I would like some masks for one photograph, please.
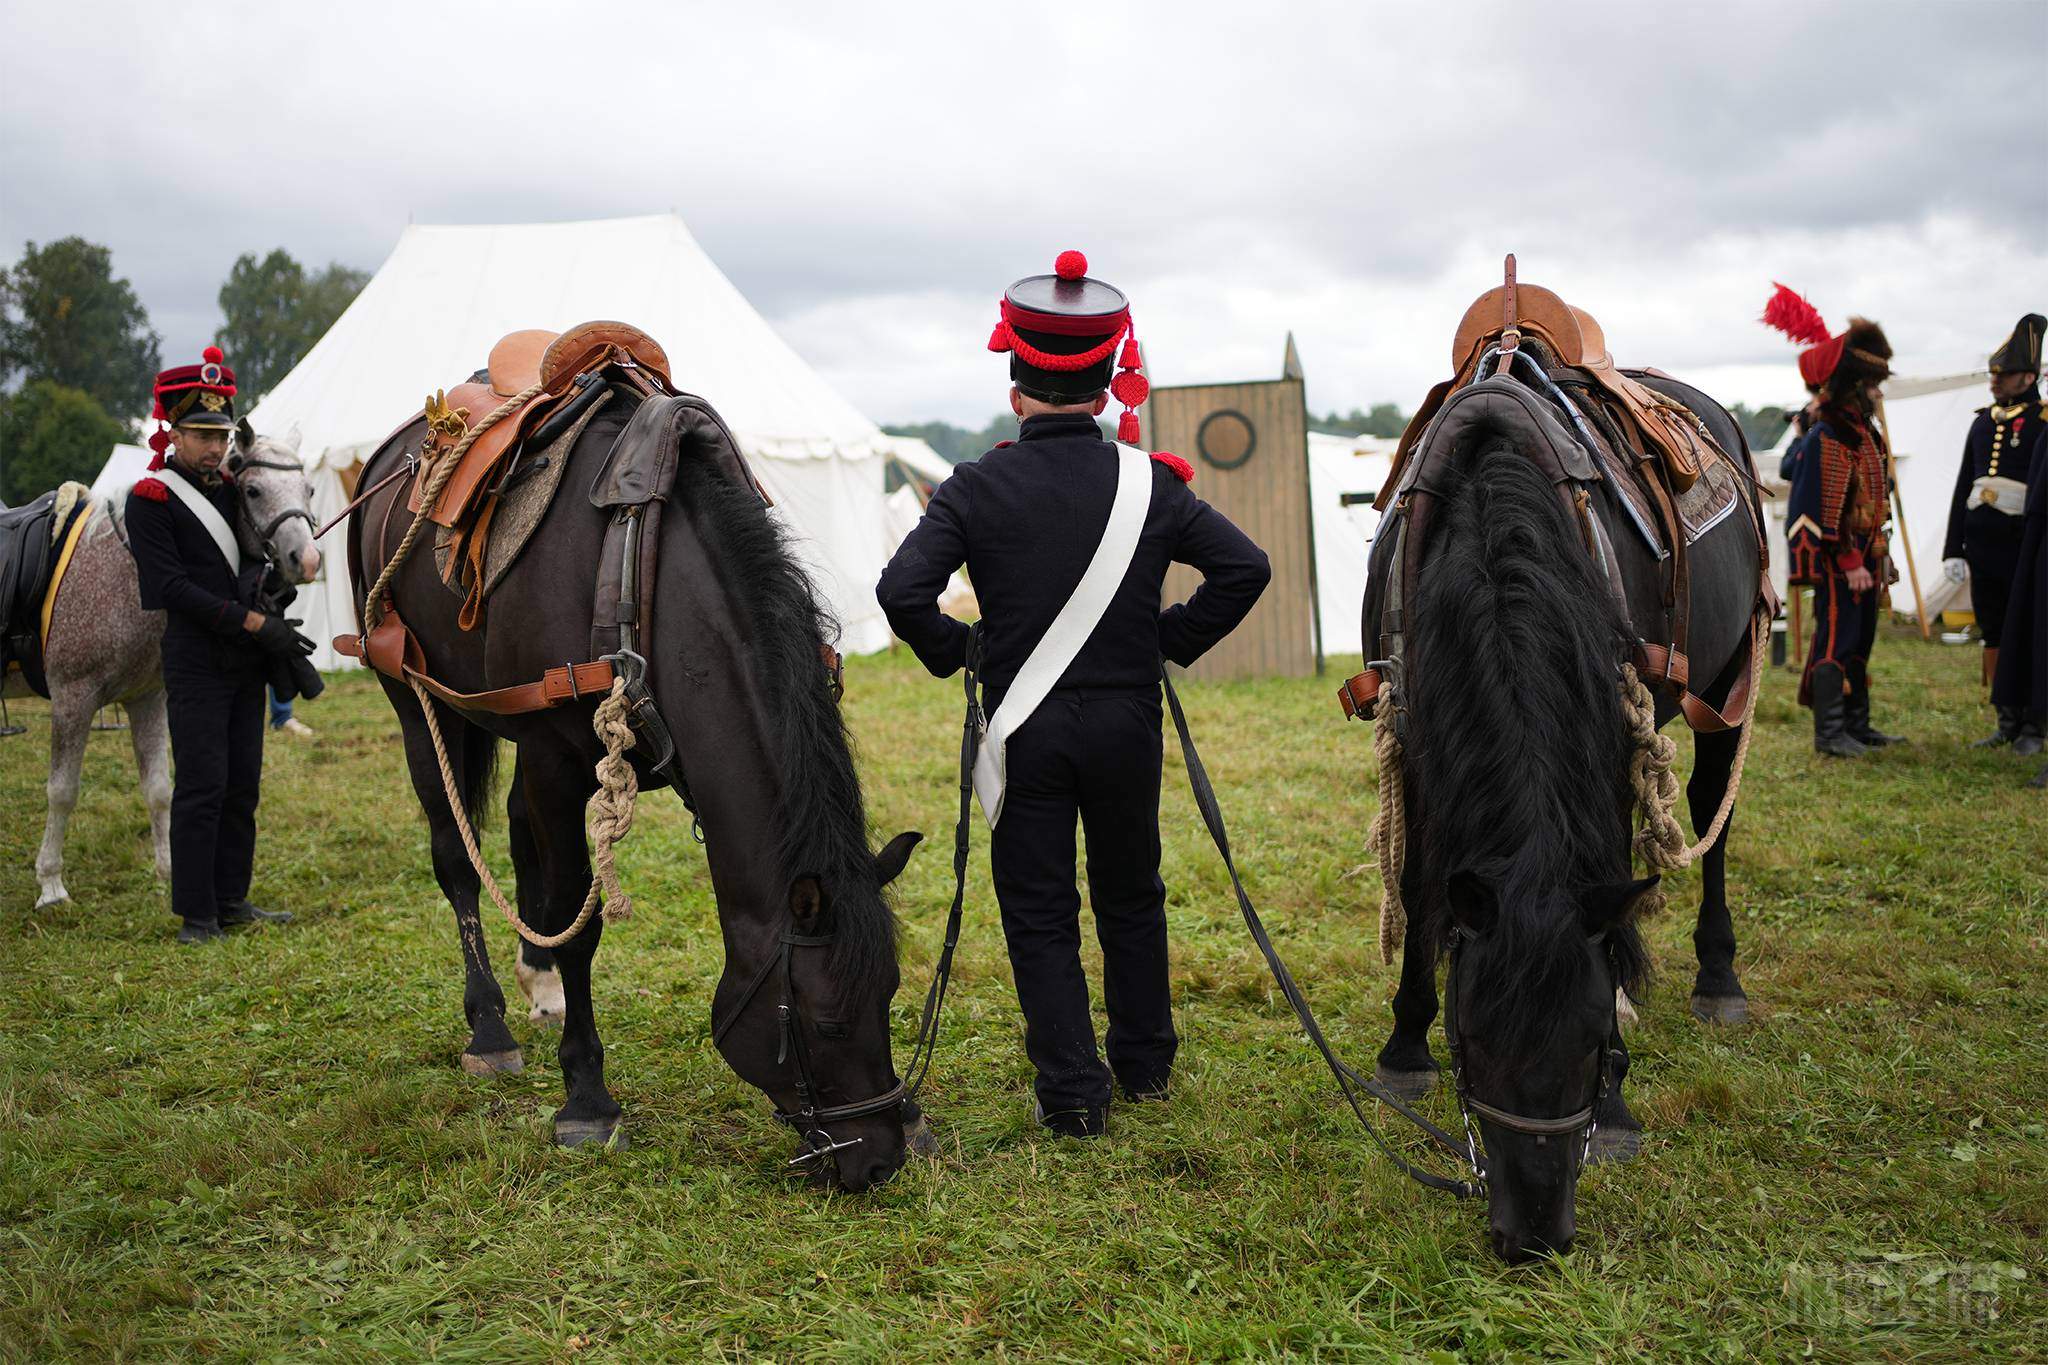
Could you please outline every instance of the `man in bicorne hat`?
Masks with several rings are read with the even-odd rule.
[[[1988,683],[1996,674],[2018,568],[2031,477],[2038,453],[2048,442],[2048,413],[2037,391],[2046,318],[2028,313],[1989,359],[1991,404],[1979,409],[1966,440],[1951,506],[1943,554],[1945,560],[1963,559],[1968,565],[1971,601],[1984,646],[1983,677]],[[1976,747],[2013,746],[2020,755],[2042,751],[2042,726],[2020,706],[1996,706],[1997,730]]]
[[[1798,360],[1802,380],[1817,393],[1819,406],[1791,484],[1787,514],[1790,583],[1814,587],[1814,635],[1798,698],[1813,710],[1815,751],[1829,757],[1855,757],[1900,739],[1872,727],[1867,666],[1878,623],[1880,594],[1897,578],[1887,550],[1890,491],[1887,448],[1873,421],[1882,383],[1889,375],[1892,349],[1878,324],[1853,317],[1844,333],[1831,334],[1816,308],[1780,284],[1762,319],[1804,345]]]
[[[144,609],[165,611],[162,660],[174,770],[170,832],[173,912],[183,921],[176,940],[187,945],[219,941],[226,928],[290,920],[290,914],[260,909],[249,902],[268,680],[273,654],[310,652],[311,645],[281,618],[260,608],[266,562],[243,555],[238,534],[239,502],[225,465],[235,434],[234,378],[218,348],[206,347],[201,364],[167,368],[156,379],[151,474],[135,483],[125,514]]]
[[[1117,433],[1126,446],[1139,440],[1136,410],[1148,393],[1125,295],[1087,273],[1082,255],[1062,252],[1052,274],[1021,279],[1008,289],[989,349],[1010,354],[1010,402],[1020,433],[945,479],[883,574],[876,592],[894,630],[936,677],[949,676],[965,664],[970,628],[941,614],[936,601],[955,569],[967,566],[982,612],[977,641],[991,743],[1001,739],[1002,779],[994,802],[976,779],[992,823],[992,871],[1036,1079],[1038,1120],[1057,1133],[1082,1137],[1102,1134],[1113,1081],[1134,1100],[1166,1095],[1178,1044],[1171,1012],[1158,813],[1162,754],[1161,657],[1187,666],[1227,635],[1252,609],[1271,575],[1265,554],[1238,529],[1191,492],[1191,466],[1172,454],[1138,455],[1104,439],[1096,421],[1112,395],[1124,408]],[[1108,1068],[1099,1057],[1081,961],[1075,837],[1077,819],[1086,832],[1089,893],[1104,961]],[[1160,609],[1164,577],[1172,562],[1191,564],[1206,580],[1186,602]],[[1126,544],[1129,557],[1082,582],[1099,556]],[[1012,685],[1021,700],[1050,686],[1021,716],[1004,710]],[[1048,630],[1072,601],[1099,607],[1089,620],[1067,613],[1058,632]]]

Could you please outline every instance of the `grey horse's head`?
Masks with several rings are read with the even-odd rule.
[[[235,444],[225,464],[241,493],[242,515],[236,528],[245,553],[268,558],[291,584],[310,582],[319,571],[321,556],[312,536],[316,527],[310,509],[312,487],[299,457],[300,436],[296,426],[281,438],[258,436],[245,418],[237,425]]]

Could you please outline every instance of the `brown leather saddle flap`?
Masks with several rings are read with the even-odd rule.
[[[1614,366],[1611,359],[1603,354],[1597,362],[1582,362],[1579,368],[1616,401],[1644,444],[1644,449],[1658,456],[1674,493],[1681,493],[1691,488],[1718,452],[1701,419],[1678,402],[1654,392]]]
[[[601,320],[578,324],[555,338],[539,361],[538,378],[552,392],[564,392],[566,381],[603,363],[631,364],[659,376],[662,388],[673,388],[668,359],[662,347],[643,331],[627,323]]]
[[[444,486],[429,518],[435,525],[452,528],[468,511],[477,492],[545,404],[536,400],[480,435],[463,454],[457,468]],[[464,422],[472,429],[507,400],[488,383],[465,383],[448,392],[445,402],[449,408],[465,413]],[[415,480],[408,494],[408,509],[417,514],[425,480]],[[439,437],[435,444],[451,449],[459,438]]]

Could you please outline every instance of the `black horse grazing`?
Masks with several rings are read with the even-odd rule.
[[[873,854],[848,741],[819,654],[832,625],[757,495],[685,442],[658,537],[652,639],[643,642],[653,698],[672,732],[699,816],[723,932],[726,967],[714,1000],[718,1047],[737,1075],[765,1092],[783,1115],[863,1104],[896,1090],[887,1010],[898,984],[894,921],[883,892],[919,838],[907,833]],[[591,657],[592,608],[607,517],[585,495],[636,404],[621,393],[575,439],[557,494],[469,632],[458,628],[459,597],[439,580],[428,534],[395,575],[390,593],[437,681],[464,693],[535,681],[550,667]],[[509,806],[520,915],[537,933],[558,933],[571,925],[592,881],[584,811],[600,754],[589,701],[511,716],[457,710],[436,700],[438,722],[471,821],[487,803],[499,738],[513,741],[518,754]],[[452,814],[419,700],[408,685],[380,675],[402,726],[410,775],[430,825],[434,871],[456,914],[466,976],[467,1070],[516,1070],[521,1063],[479,921],[479,884]],[[568,1098],[553,1122],[559,1144],[611,1140],[622,1113],[608,1088],[591,998],[591,968],[603,924],[598,916],[554,952],[565,1000],[560,1056]],[[842,1188],[860,1190],[894,1173],[905,1157],[903,1115],[893,1099],[886,1107],[809,1126],[833,1147],[830,1163]],[[409,525],[406,478],[368,498],[350,529],[351,568],[359,599]],[[426,426],[417,420],[386,442],[360,477],[371,488],[420,445]]]
[[[1574,1197],[1582,1160],[1632,1156],[1641,1133],[1620,1092],[1629,1063],[1616,1021],[1616,992],[1638,993],[1648,964],[1634,918],[1657,878],[1633,879],[1629,732],[1619,680],[1639,636],[1669,640],[1664,569],[1608,481],[1566,481],[1531,458],[1526,423],[1499,415],[1473,422],[1434,456],[1434,501],[1414,576],[1403,582],[1408,647],[1404,770],[1409,844],[1401,890],[1410,917],[1392,1033],[1378,1057],[1377,1077],[1404,1097],[1426,1093],[1438,1069],[1427,1036],[1437,1009],[1435,966],[1448,953],[1445,1024],[1462,1096],[1484,1142],[1493,1248],[1511,1262],[1568,1248],[1575,1234]],[[1690,547],[1692,676],[1698,692],[1718,706],[1751,663],[1749,625],[1760,587],[1755,505],[1745,488],[1729,514],[1702,529]],[[1731,1022],[1744,1008],[1723,878],[1727,827],[1705,855],[1693,1008],[1703,1018]],[[1695,828],[1709,827],[1725,793],[1741,732],[1701,732],[1688,793]],[[1643,381],[1696,412],[1748,482],[1748,454],[1738,427],[1718,403],[1672,380]],[[1396,545],[1380,537],[1364,614],[1367,639],[1379,638]],[[1610,576],[1588,548],[1594,531],[1559,493],[1575,486],[1586,494],[1615,572]],[[1660,693],[1655,720],[1663,725],[1679,708]],[[1561,433],[1570,412],[1552,406]]]

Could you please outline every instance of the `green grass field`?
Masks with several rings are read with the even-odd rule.
[[[672,797],[649,798],[620,861],[639,908],[598,957],[597,1008],[631,1149],[575,1154],[551,1147],[546,1120],[561,1096],[552,1038],[516,1013],[529,1070],[485,1083],[464,1077],[457,950],[383,696],[358,675],[302,711],[318,741],[271,740],[258,862],[257,899],[297,911],[298,923],[201,952],[175,949],[124,735],[95,735],[68,849],[70,904],[33,914],[47,712],[17,703],[30,733],[0,742],[0,923],[7,933],[0,1045],[0,1357],[864,1358],[893,1356],[1820,1359],[2014,1358],[2046,1353],[2041,1250],[2048,1213],[2048,798],[2020,787],[2032,763],[1965,747],[1988,727],[1972,650],[1945,650],[1893,631],[1877,651],[1878,721],[1914,742],[1855,765],[1815,759],[1787,672],[1772,675],[1733,840],[1729,884],[1754,1025],[1711,1034],[1687,1015],[1695,875],[1674,879],[1672,908],[1649,928],[1661,974],[1632,1041],[1631,1101],[1649,1129],[1641,1158],[1582,1183],[1578,1248],[1556,1266],[1508,1270],[1486,1251],[1483,1208],[1416,1189],[1368,1153],[1250,944],[1171,755],[1163,811],[1183,1072],[1171,1104],[1112,1111],[1110,1140],[1084,1145],[1044,1137],[1029,1122],[1028,1072],[979,830],[968,929],[928,1103],[944,1150],[864,1198],[830,1197],[782,1178],[789,1138],[711,1049],[706,1016],[720,954],[702,855]],[[1340,724],[1330,678],[1184,689],[1254,896],[1341,1049],[1367,1064],[1383,1037],[1395,975],[1376,960],[1377,875],[1362,863],[1373,789],[1367,728]],[[850,662],[848,707],[877,838],[912,827],[932,837],[900,884],[907,986],[896,1002],[899,1047],[911,1031],[947,903],[959,693],[899,655]],[[513,999],[510,932],[497,929],[492,951]],[[501,819],[489,847],[507,870]]]

